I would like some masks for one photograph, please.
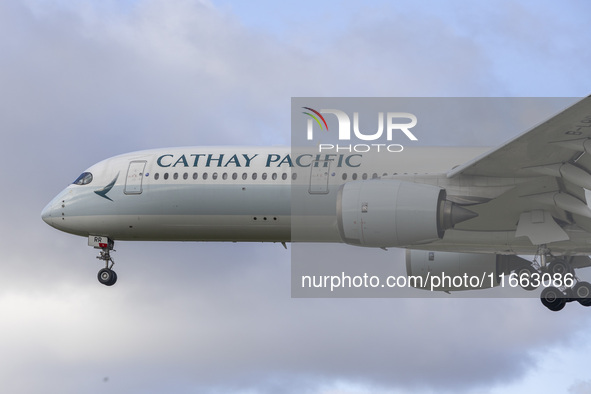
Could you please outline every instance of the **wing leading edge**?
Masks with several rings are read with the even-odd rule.
[[[527,236],[533,245],[541,245],[569,240],[569,235],[564,230],[574,225],[588,233],[591,232],[591,157],[591,96],[583,99],[551,118],[493,150],[471,161],[448,172],[447,177],[451,180],[461,178],[468,184],[483,183],[483,179],[502,178],[514,186],[487,202],[470,208],[480,216],[459,228],[467,230],[489,230],[493,224],[497,230],[503,229],[515,231],[515,237]]]
[[[544,166],[576,160],[582,152],[591,151],[591,96],[585,98],[551,118],[500,146],[471,161],[449,171],[446,177],[451,178],[461,175],[470,175],[500,177],[524,177],[539,174],[535,167]]]

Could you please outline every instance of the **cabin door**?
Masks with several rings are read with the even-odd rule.
[[[142,185],[144,174],[144,169],[147,161],[131,161],[129,165],[124,192],[126,194],[142,194]]]
[[[329,192],[328,187],[329,175],[330,169],[330,165],[331,161],[325,160],[314,160],[311,165],[311,171],[309,189],[309,194],[326,194]]]

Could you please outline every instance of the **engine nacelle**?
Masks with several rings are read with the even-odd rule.
[[[394,180],[372,180],[368,181],[355,181],[344,184],[339,191],[337,199],[337,219],[341,239],[348,244],[371,247],[395,247],[425,244],[442,238],[445,230],[460,222],[477,216],[477,214],[445,200],[445,190],[435,186]]]
[[[445,291],[473,290],[490,288],[499,285],[500,275],[507,273],[508,265],[512,265],[513,260],[517,261],[518,257],[492,254],[437,252],[418,250],[406,250],[406,266],[407,276],[416,278],[407,282],[414,287],[428,290]]]

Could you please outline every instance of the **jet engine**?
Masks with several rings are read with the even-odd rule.
[[[445,190],[436,186],[393,180],[371,180],[350,182],[343,185],[338,192],[337,201],[337,220],[341,239],[346,243],[359,246],[374,247],[398,247],[429,243],[442,238],[445,230],[451,228],[456,224],[477,216],[477,214],[446,200]]]

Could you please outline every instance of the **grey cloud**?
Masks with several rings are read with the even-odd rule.
[[[577,394],[587,394],[591,393],[591,380],[582,381],[580,380],[576,382],[568,389],[569,394],[570,393]]]

